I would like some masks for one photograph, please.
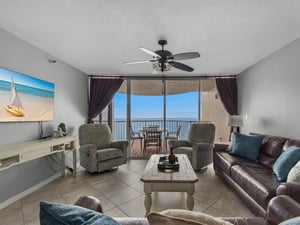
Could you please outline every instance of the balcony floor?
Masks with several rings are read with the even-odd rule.
[[[131,144],[131,155],[130,153],[131,158],[149,158],[151,155],[159,153],[160,154],[166,154],[165,150],[164,149],[164,141],[162,144],[161,149],[158,153],[157,151],[157,147],[155,146],[148,146],[145,152],[141,149],[141,143],[139,141],[135,140],[133,144],[132,146]],[[169,153],[169,147],[166,149],[168,149],[167,153]],[[143,144],[142,142],[142,146],[143,148]]]

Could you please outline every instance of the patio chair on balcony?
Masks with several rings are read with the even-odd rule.
[[[161,149],[161,132],[159,132],[158,128],[149,127],[145,127],[143,128],[144,140],[144,152],[146,152],[147,148],[147,147],[152,146],[156,146],[157,152],[158,153]]]
[[[133,131],[132,127],[130,125],[129,130],[130,128],[130,134],[131,146],[133,146],[135,140],[139,140],[140,144],[141,151],[143,151],[143,140],[144,138],[142,134],[141,136],[141,133],[137,131]]]
[[[195,123],[191,125],[191,126],[188,132],[188,140],[169,140],[169,144],[172,149],[174,154],[186,154],[188,157],[192,165],[195,170],[199,170],[203,172],[207,170],[207,165],[212,162],[212,158],[215,135],[215,125],[211,123]]]
[[[107,124],[84,124],[79,127],[79,141],[80,165],[90,172],[99,172],[111,169],[120,165],[127,163],[127,157],[128,141],[112,141],[112,136],[110,128]]]
[[[181,125],[179,125],[176,131],[167,131],[167,133],[165,139],[165,148],[167,149],[168,140],[178,140],[179,135],[181,130]]]

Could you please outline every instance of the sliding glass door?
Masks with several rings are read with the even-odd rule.
[[[116,140],[129,140],[130,144],[130,152],[129,156],[132,158],[139,158],[148,157],[152,154],[157,153],[167,153],[169,150],[166,139],[169,132],[177,133],[178,139],[186,139],[189,128],[191,123],[199,121],[208,121],[213,122],[216,126],[216,142],[228,141],[229,131],[225,124],[227,114],[218,96],[214,80],[204,80],[192,79],[188,80],[172,79],[167,80],[141,79],[128,79],[123,84],[114,99],[114,103],[112,109],[114,121],[112,128]],[[156,126],[161,133],[161,147],[159,150],[155,147],[149,147],[145,145],[145,137],[144,128]]]
[[[130,115],[130,126],[134,134],[135,135],[130,137],[135,139],[131,140],[135,140],[133,145],[131,145],[131,157],[139,158],[142,157],[148,157],[153,154],[158,153],[162,153],[162,148],[159,142],[162,140],[163,136],[162,130],[164,129],[163,125],[164,107],[163,86],[163,82],[160,80],[131,80]],[[159,131],[161,131],[160,136],[157,140],[151,140],[152,143],[148,142],[146,128],[150,128],[155,127]],[[143,138],[141,139],[135,138],[138,134]],[[140,142],[144,142],[141,144]]]
[[[180,139],[185,139],[189,128],[192,123],[198,121],[199,113],[199,100],[199,87],[198,80],[167,80],[166,83],[166,131],[166,135],[164,143],[164,148],[169,152],[168,141],[167,141],[169,137]]]

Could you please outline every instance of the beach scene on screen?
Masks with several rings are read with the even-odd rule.
[[[12,71],[2,68],[0,68],[0,122],[25,121],[49,121],[53,120],[54,102],[54,91],[55,87],[54,83],[53,83],[36,78],[16,72]]]

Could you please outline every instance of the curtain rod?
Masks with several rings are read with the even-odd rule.
[[[205,76],[133,76],[115,75],[88,75],[88,77],[96,79],[139,79],[143,80],[147,79],[158,80],[172,80],[181,79],[190,80],[201,79],[206,80],[220,78],[235,78],[238,76],[236,75],[225,75],[217,76],[219,75]]]

